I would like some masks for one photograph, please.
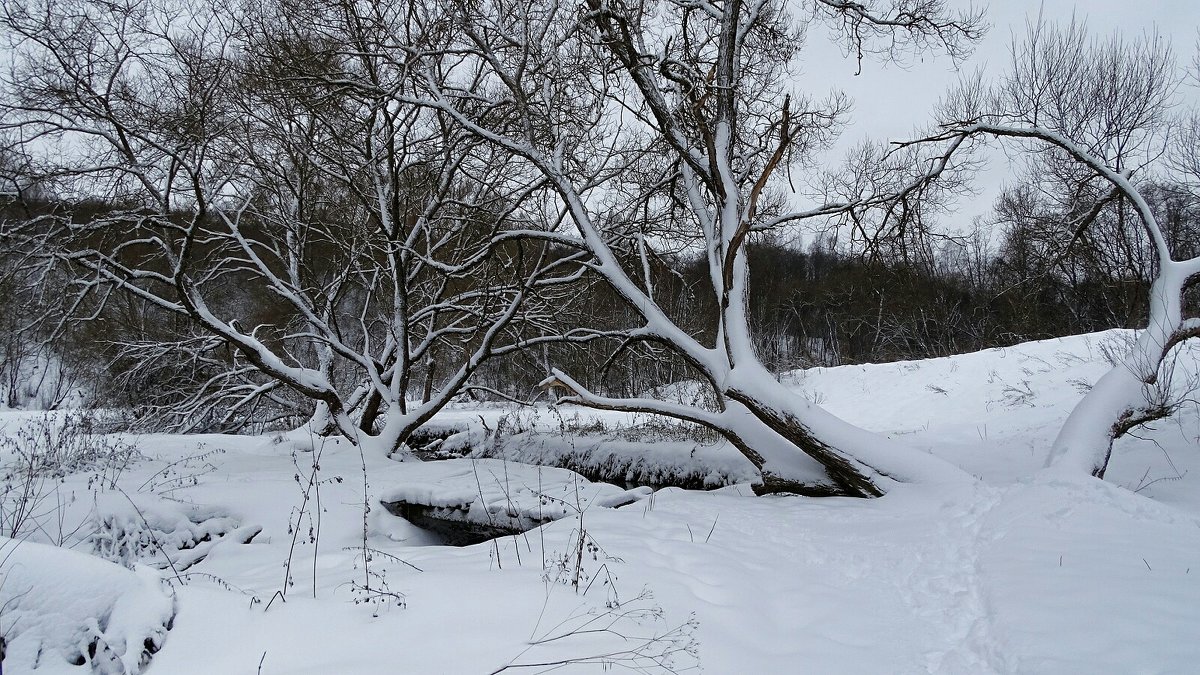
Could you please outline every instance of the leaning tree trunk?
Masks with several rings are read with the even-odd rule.
[[[1048,461],[1050,465],[1103,478],[1110,460],[1114,441],[1136,425],[1163,416],[1155,415],[1147,403],[1150,385],[1124,362],[1106,372],[1072,410],[1056,438]]]
[[[1182,290],[1188,279],[1188,270],[1169,263],[1153,284],[1150,297],[1151,310],[1147,328],[1143,329],[1124,358],[1101,377],[1071,412],[1055,440],[1048,461],[1048,465],[1088,473],[1102,479],[1110,461],[1114,440],[1140,424],[1170,415],[1170,391],[1156,391],[1160,367],[1173,348],[1198,332],[1195,321],[1184,321],[1181,317]]]
[[[843,473],[835,473],[829,470],[828,463],[816,460],[811,453],[799,452],[795,438],[778,432],[776,427],[769,426],[749,408],[734,400],[729,400],[722,416],[725,423],[718,431],[745,457],[759,470],[762,481],[752,486],[756,494],[791,493],[817,497],[824,496],[848,496],[863,497],[880,496],[883,491],[872,484],[864,485],[852,469]]]
[[[810,402],[776,381],[766,371],[746,377],[739,366],[735,371],[724,394],[742,405],[768,428],[791,443],[793,453],[810,457],[822,466],[832,481],[847,495],[862,497],[880,497],[897,482],[945,483],[963,481],[969,476],[956,466],[927,452],[853,425]],[[780,471],[768,460],[761,467],[764,491],[771,491],[774,486],[786,486],[791,479],[785,464]]]

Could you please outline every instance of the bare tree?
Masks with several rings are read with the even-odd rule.
[[[225,423],[247,416],[254,406],[286,389],[316,404],[312,425],[392,451],[453,397],[486,359],[546,340],[592,340],[592,333],[544,334],[556,308],[570,301],[563,289],[581,277],[576,254],[512,233],[542,227],[536,185],[510,157],[447,125],[438,111],[397,104],[394,95],[407,87],[404,69],[368,57],[363,47],[403,12],[360,16],[333,40],[309,28],[345,18],[340,9],[298,2],[258,6],[246,16],[224,6],[192,7],[185,15],[144,0],[121,5],[85,0],[6,4],[2,22],[18,41],[14,74],[3,83],[2,126],[60,187],[63,200],[99,202],[90,212],[68,210],[29,232],[53,258],[74,268],[76,304],[98,316],[114,293],[130,295],[199,329],[167,350],[160,344],[149,356],[179,349],[216,370],[205,391],[185,400],[184,419],[219,414]]]
[[[1107,372],[1073,410],[1052,446],[1050,463],[1102,477],[1108,465],[1113,440],[1140,424],[1169,415],[1177,403],[1157,384],[1172,352],[1183,341],[1200,336],[1200,320],[1183,317],[1183,292],[1200,280],[1200,257],[1173,245],[1149,198],[1156,169],[1166,169],[1161,159],[1167,150],[1174,97],[1179,78],[1170,49],[1157,35],[1127,42],[1118,38],[1092,39],[1080,23],[1061,28],[1032,24],[1024,43],[1013,48],[1010,73],[994,88],[987,92],[973,84],[949,97],[942,132],[923,140],[962,147],[974,139],[993,138],[1016,144],[1031,157],[1026,172],[1036,178],[1041,191],[1061,203],[1058,232],[1050,234],[1054,249],[1065,250],[1110,224],[1131,216],[1142,229],[1146,250],[1153,255],[1147,324],[1120,363]],[[1192,150],[1184,133],[1176,156],[1183,161]]]
[[[923,164],[908,181],[893,177],[884,196],[864,190],[848,202],[821,203],[802,211],[789,207],[780,188],[790,169],[802,168],[811,151],[826,144],[844,120],[848,102],[837,93],[818,98],[788,91],[789,67],[804,44],[804,27],[812,20],[832,21],[854,53],[896,55],[931,46],[960,55],[981,32],[980,16],[951,14],[941,2],[842,3],[823,0],[791,12],[786,4],[764,0],[625,2],[588,1],[579,6],[557,2],[415,2],[413,14],[424,29],[442,28],[438,41],[409,48],[383,44],[372,53],[410,67],[421,89],[393,94],[398,102],[425,106],[446,116],[462,129],[517,158],[543,176],[564,228],[535,235],[588,253],[590,267],[637,311],[640,323],[628,330],[626,343],[659,343],[681,356],[713,394],[714,406],[685,405],[651,397],[612,397],[590,390],[564,370],[554,370],[548,382],[567,390],[561,401],[602,409],[646,411],[690,421],[720,431],[762,471],[762,490],[819,490],[863,496],[881,495],[893,480],[952,480],[963,474],[929,455],[864,432],[834,417],[780,385],[762,365],[754,350],[747,304],[747,245],[763,233],[896,202],[896,191],[916,199],[928,173]],[[715,323],[696,336],[666,312],[647,271],[656,248],[684,245],[704,253],[710,290],[718,309]]]

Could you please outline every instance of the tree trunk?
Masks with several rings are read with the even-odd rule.
[[[1170,411],[1165,403],[1156,403],[1151,395],[1164,359],[1174,346],[1191,334],[1192,328],[1185,326],[1181,318],[1181,293],[1188,276],[1187,271],[1169,263],[1152,286],[1150,294],[1150,315],[1147,328],[1143,329],[1121,363],[1115,365],[1099,379],[1071,412],[1055,440],[1048,459],[1048,465],[1086,472],[1101,479],[1106,473],[1114,440],[1141,423],[1166,416]]]
[[[372,389],[364,406],[363,412],[360,421],[359,428],[365,433],[369,435],[374,433],[374,428],[380,412],[382,401],[382,396],[377,390]]]
[[[821,465],[830,479],[844,495],[862,497],[880,497],[896,482],[948,483],[969,480],[969,476],[959,468],[929,453],[852,425],[804,399],[777,382],[765,372],[749,378],[738,377],[736,371],[724,395],[740,404],[763,424],[790,444],[791,454],[807,456]],[[763,491],[772,491],[772,486],[784,485],[793,480],[794,458],[780,463],[777,456],[762,457],[761,464],[757,463],[763,476]]]
[[[422,396],[422,403],[424,404],[429,402],[432,396],[433,387],[435,379],[436,362],[431,356],[426,362],[426,370],[423,387]]]
[[[1065,468],[1103,478],[1110,459],[1120,420],[1128,418],[1133,410],[1145,399],[1142,380],[1123,363],[1115,366],[1102,376],[1071,412],[1052,445],[1048,464]]]

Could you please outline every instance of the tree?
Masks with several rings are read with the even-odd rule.
[[[378,92],[406,88],[404,73],[363,53],[375,30],[404,12],[359,17],[358,28],[328,40],[308,29],[339,17],[337,8],[295,3],[258,7],[249,15],[221,6],[196,6],[183,15],[150,1],[49,0],[39,3],[6,3],[1,21],[17,40],[14,71],[3,84],[2,128],[22,152],[36,159],[38,175],[57,184],[61,208],[23,233],[52,259],[73,268],[76,305],[99,317],[115,293],[138,299],[191,327],[175,345],[151,345],[158,358],[181,350],[209,370],[209,387],[184,401],[183,419],[238,420],[267,398],[289,390],[315,405],[312,425],[393,451],[460,390],[486,359],[546,340],[593,339],[592,333],[543,334],[557,308],[570,302],[565,289],[581,277],[576,254],[560,251],[552,243],[519,237],[512,232],[541,226],[536,186],[508,156],[453,128],[434,110],[401,105]]]
[[[948,143],[958,150],[974,139],[993,138],[1021,145],[1032,159],[1028,170],[1045,192],[1060,203],[1059,227],[1047,235],[1061,251],[1113,223],[1123,232],[1123,220],[1130,217],[1142,228],[1153,265],[1146,324],[1125,356],[1093,386],[1071,413],[1052,446],[1050,461],[1053,465],[1104,477],[1114,440],[1140,424],[1169,415],[1179,403],[1160,379],[1176,346],[1200,335],[1200,320],[1184,316],[1183,293],[1200,279],[1200,259],[1186,241],[1172,242],[1167,236],[1174,233],[1152,205],[1154,170],[1167,168],[1161,161],[1173,121],[1170,116],[1179,79],[1169,47],[1154,35],[1128,42],[1115,37],[1105,40],[1090,39],[1082,25],[1074,23],[1062,28],[1033,24],[1024,43],[1013,48],[1010,73],[991,90],[972,82],[948,98],[941,131],[920,142]],[[1184,133],[1174,155],[1184,168],[1193,149]]]
[[[843,122],[848,102],[837,93],[821,99],[788,93],[788,67],[804,45],[804,27],[811,21],[829,21],[855,54],[897,56],[915,49],[938,48],[960,55],[982,31],[979,14],[953,15],[937,0],[904,0],[868,4],[819,0],[793,16],[784,3],[761,0],[626,2],[589,0],[578,7],[556,2],[415,2],[414,22],[439,40],[406,48],[400,39],[376,46],[371,55],[411,69],[419,89],[392,94],[396,101],[436,110],[471,135],[507,152],[543,176],[564,228],[532,235],[587,253],[590,266],[638,313],[638,323],[627,331],[626,343],[660,344],[681,356],[712,395],[714,406],[684,405],[649,396],[616,398],[589,389],[567,371],[555,368],[547,382],[568,392],[559,401],[604,409],[651,412],[692,422],[721,432],[761,470],[765,490],[823,491],[862,496],[879,496],[895,480],[953,480],[963,474],[929,455],[854,428],[776,383],[755,352],[747,301],[747,245],[764,234],[822,218],[855,217],[890,226],[907,222],[929,184],[922,164],[899,166],[848,201],[828,202],[801,211],[789,207],[778,188],[788,171],[829,140]],[[687,331],[665,309],[647,271],[656,248],[682,245],[703,251],[717,318],[699,336]]]
[[[195,416],[235,423],[264,399],[288,405],[285,389],[315,407],[314,426],[393,449],[468,383],[487,359],[539,347],[560,403],[665,415],[718,431],[761,470],[760,489],[877,497],[897,481],[959,480],[964,473],[929,454],[854,428],[779,384],[764,364],[762,325],[749,300],[753,245],[804,226],[840,234],[875,267],[920,283],[937,269],[936,218],[975,161],[972,151],[986,137],[1025,143],[1032,195],[1013,196],[1048,213],[1008,241],[1024,260],[1052,259],[1063,274],[1119,278],[1109,257],[1059,253],[1127,245],[1133,222],[1146,229],[1149,245],[1127,250],[1140,275],[1156,277],[1149,298],[1152,325],[1121,372],[1099,383],[1064,429],[1054,456],[1102,474],[1104,461],[1080,460],[1095,443],[1078,426],[1103,429],[1108,440],[1165,409],[1145,396],[1167,352],[1198,329],[1179,309],[1199,263],[1170,242],[1151,201],[1148,177],[1176,78],[1168,54],[1156,41],[1091,43],[1080,26],[1058,32],[1037,28],[1014,53],[1012,73],[993,88],[972,81],[945,102],[942,128],[911,144],[864,144],[836,171],[819,171],[810,160],[844,125],[849,102],[837,92],[824,97],[793,91],[791,72],[811,24],[823,21],[860,62],[938,50],[960,58],[983,31],[979,13],[951,13],[942,0],[812,1],[799,7],[772,0],[417,1],[401,5],[273,0],[244,11],[213,5],[181,15],[144,0],[118,6],[91,0],[6,3],[3,21],[19,41],[14,75],[5,84],[2,130],[67,205],[26,233],[76,270],[77,305],[100,315],[119,291],[187,324],[169,351],[191,353],[191,380],[207,379],[209,391],[187,399]],[[670,352],[706,394],[681,404],[636,377],[619,394],[599,386],[612,363],[635,350]],[[873,334],[902,348],[947,350],[919,312],[913,326],[876,317]],[[586,314],[578,290],[598,278],[626,305],[627,326],[610,316],[568,326]],[[703,300],[661,281],[664,267],[684,280],[688,252],[704,259]],[[572,368],[550,344],[610,346],[599,368]],[[936,309],[948,321],[958,321],[951,289]]]

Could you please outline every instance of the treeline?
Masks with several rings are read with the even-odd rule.
[[[992,219],[967,235],[945,236],[908,249],[906,257],[844,250],[822,236],[805,246],[763,240],[750,246],[750,307],[759,356],[775,373],[809,367],[933,358],[1032,341],[1115,328],[1144,328],[1151,282],[1157,272],[1154,256],[1140,223],[1125,203],[1093,216],[1087,223],[1070,222],[1054,206],[1038,201],[1031,186],[1009,189],[998,199]],[[492,386],[504,386],[515,395],[531,386],[530,378],[549,361],[587,374],[583,381],[618,396],[638,395],[655,386],[688,378],[687,363],[655,344],[628,344],[615,359],[611,342],[601,349],[562,348],[493,367],[488,374]],[[675,320],[702,336],[703,327],[716,325],[713,296],[706,291],[708,271],[700,256],[651,267],[658,300]],[[1200,204],[1187,190],[1156,184],[1145,191],[1179,257],[1200,253]],[[589,288],[589,316],[575,317],[616,328],[634,321],[634,314],[610,289],[599,285]],[[1079,229],[1068,246],[1061,244],[1064,226]],[[1184,296],[1190,312],[1200,301],[1194,288]]]
[[[1115,327],[1136,328],[1144,321],[1154,265],[1138,220],[1119,207],[1100,214],[1066,246],[1061,246],[1062,213],[1037,201],[1031,188],[1014,188],[998,199],[993,221],[966,236],[944,237],[907,249],[904,256],[847,251],[821,236],[805,247],[767,240],[750,245],[750,311],[760,358],[775,372],[815,366],[930,358]],[[0,286],[0,384],[6,406],[55,405],[74,387],[88,392],[94,405],[142,410],[142,418],[160,423],[185,402],[193,402],[215,387],[229,387],[236,357],[230,348],[180,317],[127,294],[93,294],[92,301],[72,305],[62,289],[72,282],[65,271],[40,261],[37,252],[10,249],[3,252]],[[616,396],[629,396],[695,377],[684,360],[663,345],[615,338],[576,344],[546,344],[493,360],[478,371],[465,395],[486,400],[500,395],[525,400],[541,395],[537,386],[552,367],[571,371],[583,384]],[[647,267],[656,299],[673,319],[701,337],[716,324],[713,294],[706,292],[709,272],[701,257],[684,255],[654,259]],[[556,318],[564,328],[583,325],[619,334],[636,324],[635,313],[608,285],[584,276]],[[185,425],[192,430],[264,429],[298,423],[311,414],[312,403],[280,387],[234,419],[223,419],[218,405]],[[1200,207],[1188,192],[1160,184],[1147,191],[1179,254],[1194,255],[1200,246]],[[237,304],[240,316],[282,334],[299,320],[273,299],[239,292],[233,283],[223,302]],[[103,205],[9,198],[1,211],[4,222],[27,222],[43,213],[72,208],[91,218]],[[443,375],[436,358],[415,367],[408,397],[419,401]]]
[[[1000,197],[991,226],[977,228],[970,236],[948,237],[922,247],[921,255],[899,260],[847,255],[820,243],[803,252],[762,245],[752,248],[753,312],[760,329],[760,351],[777,368],[929,358],[1042,339],[1114,328],[1144,327],[1151,281],[1157,272],[1154,256],[1139,222],[1124,204],[1094,217],[1084,230],[1080,223],[1069,245],[1060,244],[1065,218],[1036,201],[1030,188],[1014,188]],[[1158,184],[1146,190],[1161,222],[1169,224],[1168,238],[1178,257],[1193,256],[1200,250],[1200,205],[1187,191]],[[1184,302],[1194,306],[1197,298],[1190,291]]]

